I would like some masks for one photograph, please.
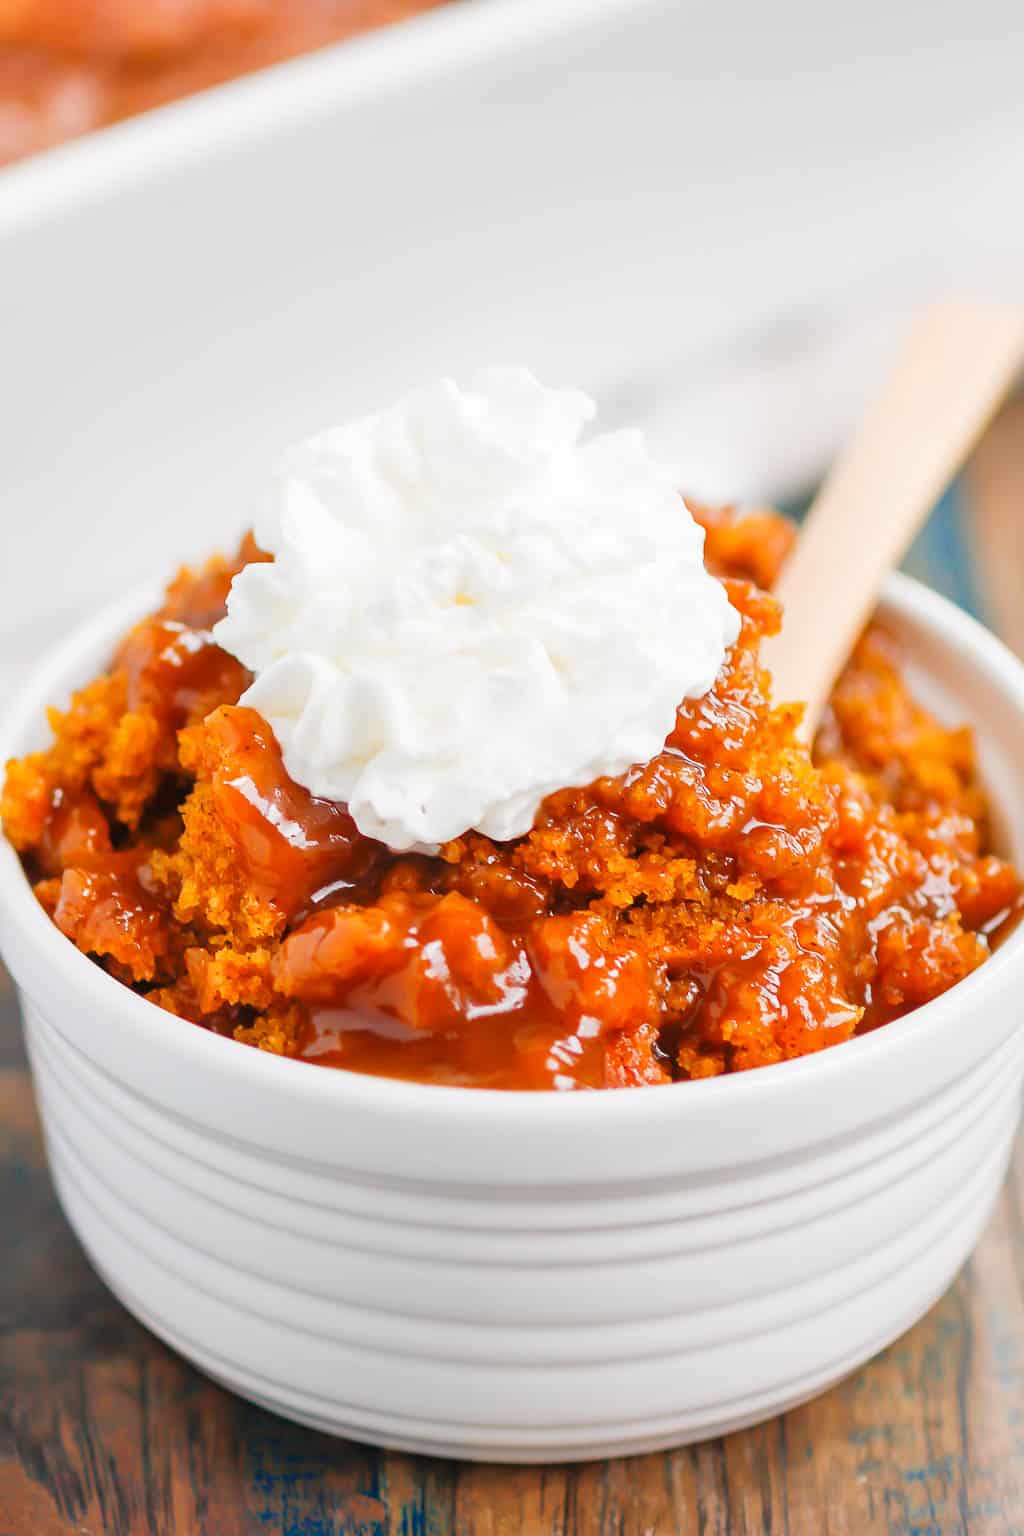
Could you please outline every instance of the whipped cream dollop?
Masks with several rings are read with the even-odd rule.
[[[681,700],[709,690],[739,629],[739,617],[703,563],[703,531],[689,514],[667,470],[652,460],[638,431],[580,437],[596,407],[579,391],[545,388],[524,368],[482,370],[464,388],[445,378],[409,394],[391,409],[325,432],[290,450],[279,467],[271,506],[255,526],[258,542],[275,560],[248,566],[236,576],[216,640],[256,674],[243,699],[273,726],[290,776],[318,796],[346,802],[359,830],[397,850],[429,851],[472,828],[502,841],[527,833],[545,795],[623,771],[661,751]]]

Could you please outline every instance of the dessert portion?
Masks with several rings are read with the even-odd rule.
[[[16,0],[0,7],[0,164],[52,146],[64,140],[363,31],[398,21],[441,4],[444,0],[159,0]]]
[[[524,376],[489,375],[473,389],[412,397],[419,404],[309,445],[286,466],[274,507],[235,556],[177,576],[160,609],[125,635],[106,670],[51,716],[52,745],[8,766],[0,811],[42,905],[69,940],[120,981],[180,1018],[263,1050],[329,1066],[411,1080],[506,1089],[569,1089],[661,1084],[768,1065],[820,1050],[886,1024],[942,993],[981,964],[1023,907],[1018,874],[994,853],[969,730],[942,726],[911,696],[894,639],[879,625],[866,632],[837,686],[811,757],[794,736],[801,705],[773,702],[758,643],[781,622],[770,588],[793,535],[781,516],[672,504],[634,439],[578,462],[581,398],[542,391]],[[530,691],[563,645],[557,685],[574,726],[553,743],[560,767],[590,775],[549,790],[543,749],[552,709]],[[607,763],[591,775],[602,664],[608,667]],[[592,541],[592,565],[570,546],[551,577],[559,529]],[[629,756],[663,711],[666,678],[680,689],[655,743]],[[320,771],[343,773],[354,802],[321,792]],[[606,617],[623,656],[600,651]],[[645,602],[637,607],[628,586],[638,571]],[[706,573],[692,564],[703,530]],[[443,794],[446,762],[459,796]]]

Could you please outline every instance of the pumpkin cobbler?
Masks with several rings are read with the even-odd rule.
[[[886,1024],[942,993],[975,969],[1021,909],[1021,885],[1012,867],[994,854],[970,730],[945,728],[911,696],[895,641],[878,625],[865,633],[835,690],[811,758],[795,737],[801,706],[773,703],[758,644],[781,620],[769,590],[791,539],[790,524],[775,514],[690,509],[706,529],[706,560],[741,616],[741,630],[711,691],[682,705],[662,752],[623,775],[548,796],[527,835],[503,844],[471,831],[431,855],[397,854],[359,833],[343,804],[315,797],[288,778],[272,729],[240,700],[250,675],[211,638],[236,571],[264,557],[249,537],[235,558],[178,575],[159,610],[125,635],[107,669],[52,715],[49,748],[7,765],[1,817],[42,905],[66,938],[114,977],[178,1018],[266,1051],[341,1068],[426,1082],[497,1088],[564,1089],[659,1084],[755,1068],[810,1053]]]

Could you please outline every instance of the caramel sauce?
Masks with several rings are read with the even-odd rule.
[[[206,728],[222,759],[212,779],[214,799],[220,818],[234,841],[251,887],[275,903],[290,919],[301,915],[308,909],[335,903],[357,891],[386,859],[386,851],[360,834],[344,806],[311,794],[288,777],[274,733],[256,712],[248,708],[224,706],[209,717]]]
[[[309,1028],[298,1054],[322,1064],[421,1080],[523,1088],[602,1086],[605,1034],[625,1026],[631,1009],[640,1022],[652,1004],[639,956],[610,952],[599,944],[589,919],[542,918],[518,929],[499,924],[476,903],[454,892],[441,896],[386,895],[370,908],[337,908],[309,919],[284,942],[276,969],[277,986],[310,1005]]]
[[[217,646],[209,629],[197,628],[179,620],[159,617],[143,621],[131,631],[114,656],[113,669],[124,673],[127,679],[127,707],[130,711],[155,715],[164,727],[176,731],[192,720],[201,720],[221,699],[238,697],[251,679],[243,666]]]

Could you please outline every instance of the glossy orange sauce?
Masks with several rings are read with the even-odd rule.
[[[0,164],[37,152],[72,137],[352,35],[433,8],[444,0],[5,0],[0,5]]]
[[[236,560],[179,577],[160,612],[125,636],[108,672],[81,691],[66,714],[53,716],[54,742],[48,751],[8,765],[1,812],[41,899],[64,934],[117,977],[182,1017],[260,1048],[329,1066],[413,1080],[500,1088],[569,1089],[655,1084],[756,1067],[816,1051],[887,1023],[945,990],[986,960],[992,941],[1022,910],[1017,873],[989,849],[988,816],[969,731],[941,727],[907,692],[893,640],[876,628],[865,636],[836,690],[812,760],[793,737],[798,707],[774,708],[758,658],[759,638],[778,623],[777,607],[757,582],[771,582],[792,535],[772,513],[743,518],[696,509],[707,528],[707,556],[743,617],[742,632],[710,694],[682,704],[663,753],[623,775],[548,798],[529,837],[499,845],[471,831],[432,858],[396,855],[360,835],[344,806],[312,796],[289,778],[271,729],[238,699],[249,678],[211,639],[235,567],[260,555],[249,541]]]
[[[254,710],[224,706],[211,715],[205,728],[221,752],[220,764],[211,776],[213,803],[219,821],[230,830],[249,889],[273,903],[290,922],[311,909],[354,895],[387,854],[361,835],[343,805],[313,796],[287,776],[273,732]]]

